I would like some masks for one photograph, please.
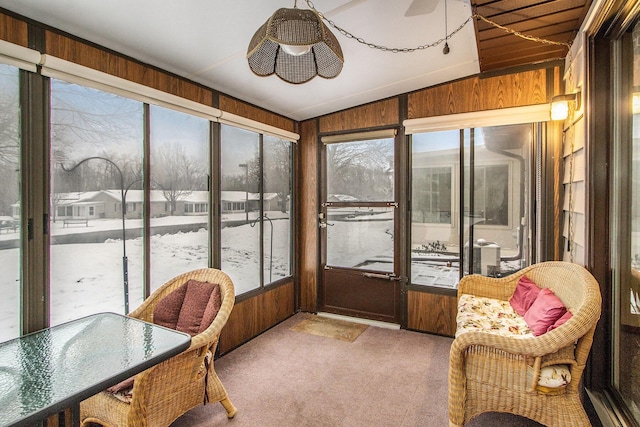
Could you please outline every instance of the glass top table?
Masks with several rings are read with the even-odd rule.
[[[0,426],[29,426],[53,414],[75,405],[86,398],[181,352],[189,346],[191,337],[186,334],[115,313],[99,313],[23,336],[0,344]]]

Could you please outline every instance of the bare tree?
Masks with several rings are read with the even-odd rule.
[[[193,191],[200,190],[206,190],[207,182],[207,174],[205,168],[198,164],[197,160],[188,156],[183,145],[176,143],[168,143],[160,146],[153,151],[151,156],[153,176],[154,181],[160,189],[165,199],[170,203],[172,216],[175,212],[178,201],[186,199]]]
[[[98,152],[102,149],[108,149],[117,141],[141,140],[142,130],[142,104],[120,96],[60,81],[54,80],[52,84],[52,117],[51,136],[53,145],[57,151],[61,151],[70,159],[87,153],[76,153],[79,144],[90,145],[93,152]]]
[[[391,200],[393,196],[393,183],[391,179],[393,175],[393,140],[373,140],[371,141],[341,143],[327,145],[327,164],[328,190],[329,194],[344,194],[358,197],[361,200]]]
[[[281,140],[277,140],[272,143],[264,143],[264,193],[276,193],[279,200],[280,209],[283,213],[287,211],[288,201],[291,191],[291,142]]]
[[[2,81],[0,85],[0,183],[0,215],[11,215],[11,205],[19,200],[19,156],[20,152],[19,129],[19,105],[17,73],[10,72],[6,67],[0,66],[0,77]]]

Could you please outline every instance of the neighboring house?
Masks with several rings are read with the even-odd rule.
[[[105,212],[112,203],[112,196],[106,192],[102,191],[93,191],[89,192],[80,192],[58,193],[53,196],[53,207],[54,211],[52,216],[54,220],[61,219],[91,219],[108,217]]]
[[[247,204],[247,211],[255,211],[259,210],[260,202],[260,193],[249,193],[242,191],[221,191],[222,213],[236,213],[245,212],[245,204]],[[285,208],[288,212],[288,200],[282,201],[277,193],[263,193],[263,205],[265,211],[282,211],[282,204],[285,203]]]
[[[121,218],[122,206],[121,194],[120,190],[101,190],[97,191],[62,193],[55,194],[53,198],[55,214],[53,219],[82,219]],[[180,199],[175,202],[175,209],[172,213],[171,202],[165,198],[162,190],[151,190],[150,195],[150,214],[151,218],[173,215],[207,215],[209,210],[209,191],[193,191],[183,194]],[[259,209],[260,193],[248,193],[241,191],[222,191],[222,213],[245,212],[245,205],[248,201],[248,211],[254,211]],[[144,202],[144,195],[142,190],[129,190],[125,197],[126,206],[125,213],[126,218],[138,218],[142,217]],[[282,203],[286,203],[285,207],[288,211],[288,200],[282,201],[277,193],[264,193],[264,210],[282,210]],[[17,203],[12,205],[14,212],[20,207]]]

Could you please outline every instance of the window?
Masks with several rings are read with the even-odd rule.
[[[452,225],[452,202],[453,198],[452,189],[452,179],[453,167],[425,167],[425,168],[413,168],[414,184],[412,198],[414,202],[412,212],[413,222],[418,223],[445,224]]]
[[[8,65],[0,64],[0,180],[2,184],[0,188],[0,291],[3,295],[0,299],[0,342],[20,336],[21,278],[20,268],[21,264],[20,212],[21,195],[20,190],[20,155],[21,149],[20,130],[19,69]]]
[[[222,214],[221,250],[222,256],[221,264],[224,271],[230,276],[234,283],[236,294],[241,294],[261,287],[261,256],[260,227],[256,227],[256,220],[260,217],[260,212],[249,207],[249,200],[256,200],[259,193],[260,179],[260,134],[226,125],[221,125],[221,173],[222,177],[221,190],[221,200],[233,203],[233,209]]]
[[[263,231],[263,283],[268,284],[280,279],[291,275],[291,254],[292,240],[291,231],[292,223],[291,219],[292,185],[292,160],[293,144],[288,141],[265,135],[263,146],[263,191],[262,195],[263,211],[261,223]]]
[[[27,70],[0,64],[0,239],[0,288],[4,296],[0,305],[0,341],[18,336],[23,318],[30,329],[57,324],[101,311],[128,312],[138,306],[147,294],[172,277],[187,270],[205,267],[229,268],[239,293],[262,288],[292,274],[292,163],[295,134],[230,114],[224,119],[283,135],[281,139],[216,123],[222,111],[156,89],[77,66],[71,62],[50,60],[38,74],[31,61]],[[48,218],[48,225],[37,219],[32,244],[22,244],[21,211],[34,218]],[[35,117],[26,124],[28,138],[21,142],[20,96],[27,96]],[[221,230],[211,230],[210,220],[220,212],[210,200],[221,201]],[[20,189],[30,188],[32,202],[22,206]],[[224,168],[210,164],[221,148]],[[224,137],[220,147],[213,133],[221,130]],[[34,167],[21,171],[22,161],[29,160]],[[29,50],[36,62],[41,60],[41,53]],[[31,292],[20,295],[23,286],[28,286]],[[48,196],[49,205],[42,206],[41,199]],[[22,253],[29,255],[23,263]]]
[[[512,273],[529,264],[531,259],[528,226],[531,222],[532,208],[531,187],[535,181],[532,150],[535,124],[518,124],[416,133],[411,136],[411,220],[411,284],[455,289],[462,275],[474,273],[498,277]]]
[[[291,274],[291,202],[292,158],[293,146],[291,142],[222,124],[221,129],[221,200],[222,208],[221,257],[222,269],[227,272],[234,282],[236,294],[242,294],[276,281]]]
[[[326,220],[326,265],[335,267],[356,268],[393,273],[395,269],[394,256],[394,240],[396,215],[395,208],[395,139],[391,137],[378,139],[332,142],[326,143]]]
[[[470,213],[475,217],[476,224],[509,226],[510,192],[511,175],[509,172],[509,164],[500,165],[480,166],[475,168],[474,177],[474,207],[472,212],[468,199],[465,202],[465,211]],[[465,173],[470,174],[470,170],[466,168]]]
[[[636,422],[640,422],[640,374],[637,367],[640,362],[640,109],[637,104],[640,97],[640,23],[636,23],[623,37],[623,53],[620,57],[621,69],[629,70],[629,80],[623,79],[620,83],[620,104],[625,104],[616,111],[619,129],[626,129],[615,139],[614,148],[614,195],[612,200],[613,216],[611,235],[614,307],[613,305],[613,364],[613,389]]]
[[[151,292],[171,278],[190,270],[209,267],[209,218],[206,214],[209,201],[209,149],[210,139],[209,132],[210,122],[204,119],[156,106],[150,106],[150,144],[151,198],[150,214],[151,236],[150,240],[151,256]]]
[[[143,104],[109,93],[57,80],[51,79],[51,212],[58,212],[57,204],[69,204],[82,207],[88,203],[102,203],[104,207],[102,218],[94,219],[86,226],[63,227],[63,221],[53,217],[51,222],[50,271],[50,324],[54,325],[100,311],[125,312],[126,303],[136,308],[143,299],[143,248],[141,215],[134,215],[135,203],[127,201],[133,199],[143,200],[133,189],[138,187],[142,177],[143,119]],[[72,213],[68,209],[64,211],[65,217]],[[123,204],[128,211],[122,213]]]
[[[57,215],[59,218],[68,217],[72,217],[73,215],[73,206],[58,206],[57,209]],[[57,202],[60,203],[62,202]],[[54,220],[55,222],[55,217]]]

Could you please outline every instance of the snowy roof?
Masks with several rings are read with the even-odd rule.
[[[355,197],[350,195],[340,194],[330,194],[327,201],[351,202],[359,201],[359,199]]]
[[[58,206],[84,204],[97,201],[96,198],[101,195],[105,195],[112,198],[117,202],[121,202],[121,190],[108,190],[81,192],[56,193],[57,202]],[[256,201],[260,199],[260,193],[247,193],[243,191],[221,191],[221,197],[222,201],[231,202],[244,202],[247,198],[252,201]],[[209,199],[209,191],[190,191],[182,194],[178,199],[183,202],[200,203],[207,203]],[[143,190],[129,190],[126,194],[126,202],[131,203],[142,203],[144,200],[144,194]],[[152,203],[163,202],[167,201],[163,194],[163,190],[151,190],[150,195],[150,199]],[[278,197],[277,193],[264,193],[263,200],[271,200]]]
[[[243,202],[247,199],[252,201],[256,201],[260,199],[260,193],[248,193],[248,194],[244,191],[221,191],[221,200],[224,202]],[[264,193],[264,200],[271,200],[277,197],[277,193]]]

